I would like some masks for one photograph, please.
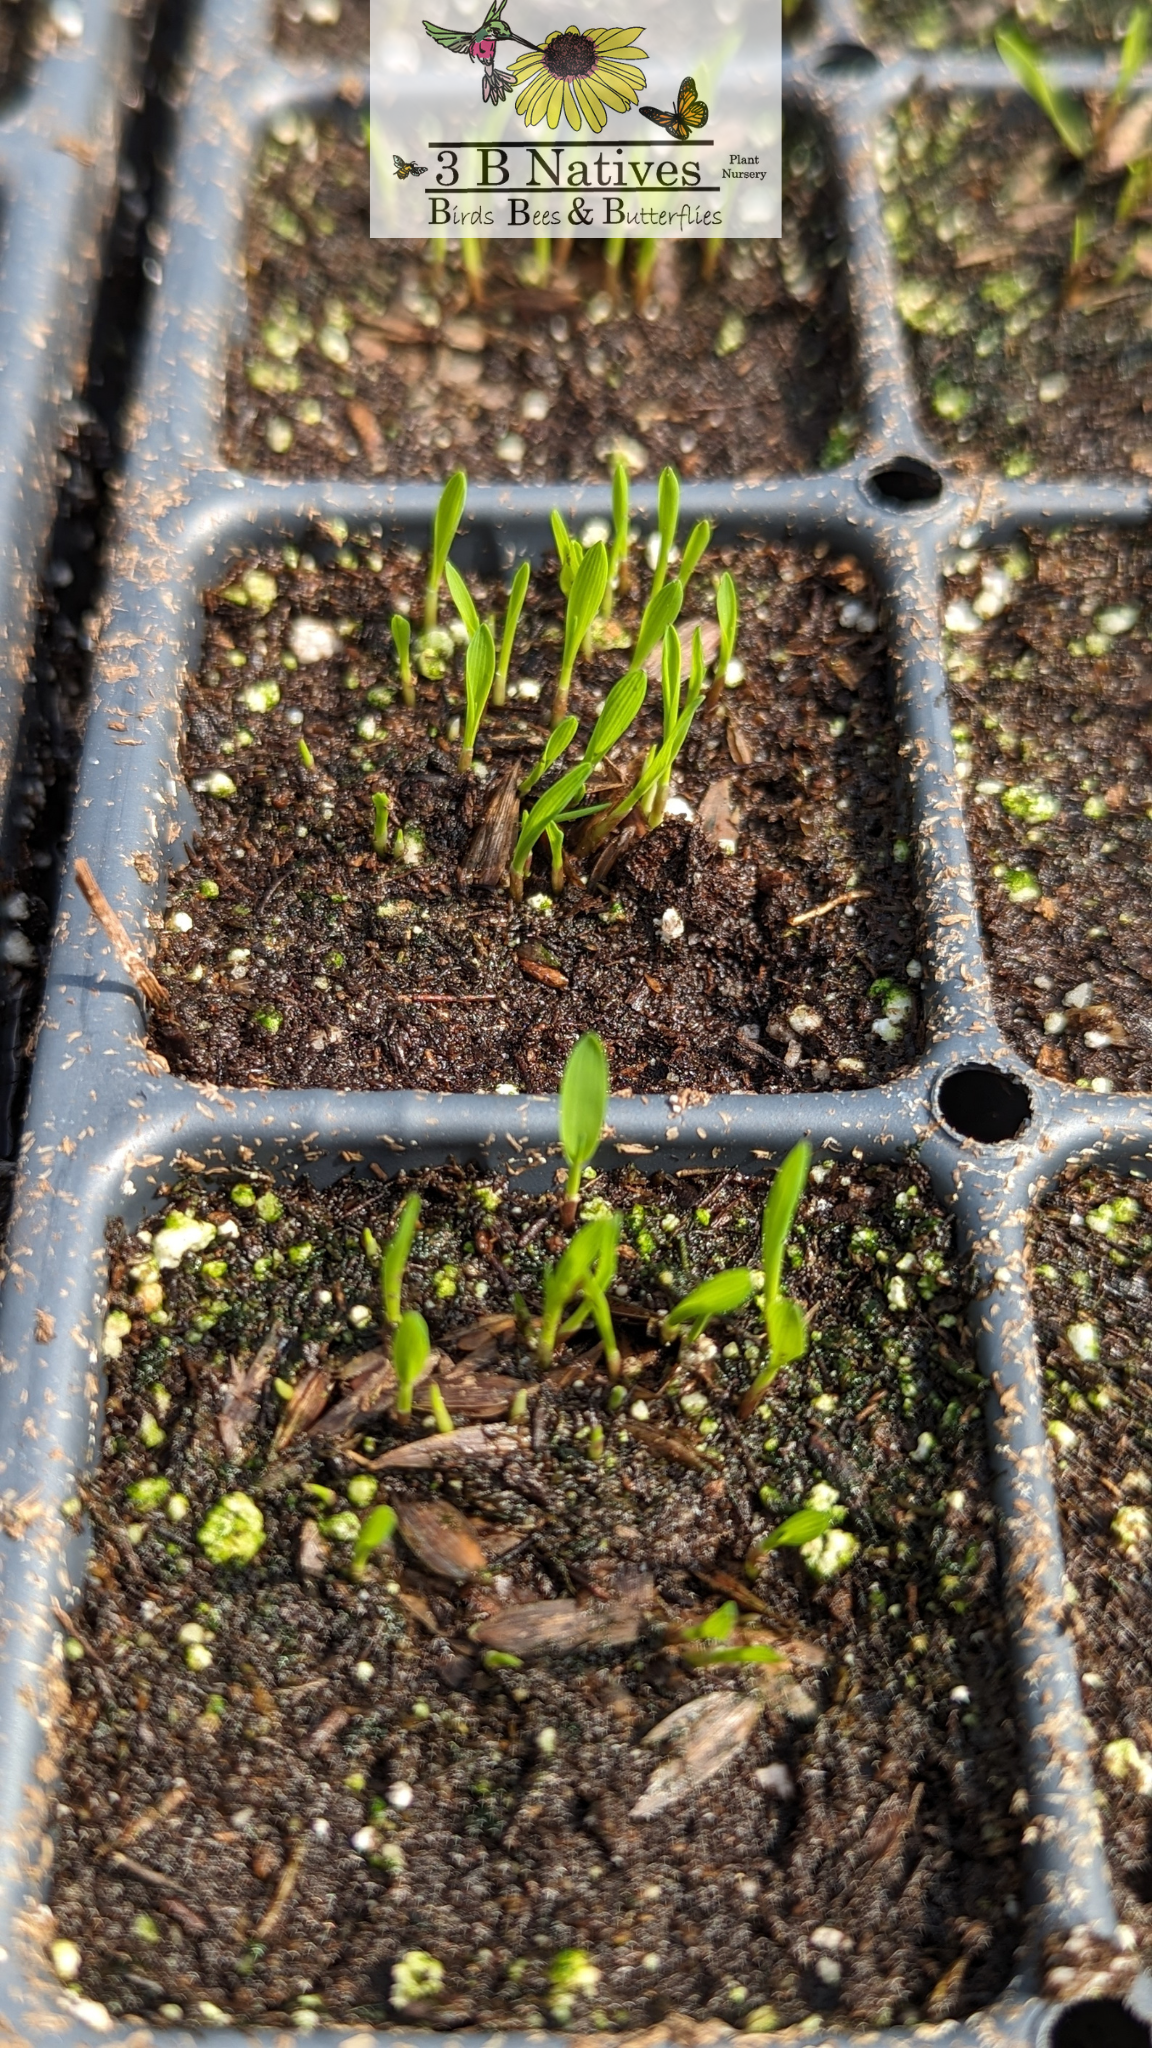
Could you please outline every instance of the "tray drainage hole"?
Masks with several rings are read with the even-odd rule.
[[[876,68],[879,60],[871,50],[860,44],[845,42],[831,45],[821,58],[817,67],[820,74],[835,76],[850,76],[863,74]]]
[[[962,1136],[984,1144],[1002,1142],[1015,1138],[1030,1118],[1032,1105],[1028,1090],[1018,1079],[992,1066],[970,1065],[955,1070],[941,1082],[938,1099],[941,1115],[950,1127]]]
[[[935,503],[943,490],[943,480],[939,472],[929,464],[915,457],[899,456],[871,475],[868,481],[872,494],[883,504],[891,508],[900,508]]]
[[[1064,2011],[1048,2037],[1050,2048],[1150,2048],[1152,2036],[1147,2025],[1129,2012],[1118,2000],[1090,2000],[1072,2005]]]

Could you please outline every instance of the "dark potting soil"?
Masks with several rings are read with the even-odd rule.
[[[1067,1615],[1077,1643],[1087,1715],[1095,1740],[1094,1764],[1119,1918],[1135,1930],[1142,1948],[1152,1939],[1152,1861],[1148,1830],[1148,1792],[1152,1787],[1152,1676],[1148,1648],[1152,1626],[1152,1591],[1148,1563],[1152,1548],[1152,1433],[1148,1409],[1148,1316],[1152,1258],[1152,1197],[1147,1184],[1093,1170],[1067,1174],[1036,1220],[1031,1249],[1040,1342],[1057,1477],[1068,1579],[1075,1593]]]
[[[84,1489],[96,1547],[72,1630],[53,1898],[58,1934],[80,1946],[82,1989],[120,2015],[278,2023],[309,2009],[336,2022],[633,2027],[679,2012],[761,2029],[817,2013],[877,2024],[961,2014],[986,2004],[1007,1982],[1019,1923],[1018,1772],[977,1379],[951,1264],[952,1240],[920,1170],[831,1166],[817,1165],[790,1254],[787,1285],[812,1313],[812,1348],[748,1423],[736,1414],[755,1367],[754,1311],[712,1326],[716,1342],[680,1361],[649,1320],[698,1279],[757,1254],[763,1185],[723,1171],[648,1182],[626,1171],[586,1186],[625,1218],[615,1312],[628,1391],[617,1397],[585,1333],[543,1374],[514,1330],[513,1290],[538,1311],[542,1264],[561,1249],[556,1200],[446,1169],[395,1187],[345,1181],[323,1193],[199,1182],[173,1192],[182,1217],[214,1222],[217,1238],[156,1273],[164,1235],[114,1238],[103,1464]],[[401,1422],[365,1389],[361,1417],[347,1421],[351,1359],[375,1343],[366,1226],[383,1242],[409,1186],[425,1198],[404,1295],[429,1318],[455,1437]],[[817,1483],[838,1496],[859,1551],[822,1584],[796,1550],[776,1550],[749,1581],[748,1546],[796,1510]],[[785,1663],[692,1667],[671,1638],[732,1600],[742,1611],[734,1644],[783,1643]],[[209,1508],[238,1489],[259,1505],[267,1538],[253,1563],[211,1566],[196,1541]],[[708,1741],[670,1773],[677,1798],[647,1818],[633,1811],[669,1751],[643,1742],[673,1711],[710,1696]],[[348,1484],[374,1476],[407,1533],[352,1576]],[[461,1459],[437,1472],[377,1466],[404,1445]],[[146,1507],[127,1487],[167,1481],[177,1505]],[[718,1712],[740,1723],[718,1775]],[[507,1414],[525,1388],[527,1419]]]
[[[1152,471],[1152,425],[1146,412],[1152,356],[1152,279],[1142,274],[1141,235],[1151,217],[1145,207],[1120,229],[1112,224],[1124,174],[1086,183],[1037,109],[1021,99],[913,97],[896,111],[882,160],[886,219],[901,266],[899,307],[909,328],[926,430],[962,472],[994,467],[1009,475]],[[1078,212],[1093,221],[1093,240],[1064,302],[1073,229]]]
[[[1147,900],[1152,831],[1152,549],[1144,536],[1077,530],[1061,537],[1028,536],[1009,551],[957,557],[963,569],[948,579],[946,620],[970,630],[950,635],[948,665],[980,904],[1001,1027],[1042,1072],[1086,1086],[1152,1088],[1152,969]],[[981,624],[973,612],[1004,602],[1003,611]]]
[[[670,461],[688,478],[808,470],[851,453],[854,383],[844,253],[826,149],[812,125],[794,123],[785,136],[784,234],[779,242],[724,243],[713,278],[702,275],[703,247],[661,243],[645,311],[636,310],[633,244],[615,297],[606,287],[605,243],[577,244],[565,266],[545,284],[534,282],[532,242],[485,242],[484,301],[473,305],[457,248],[434,266],[427,246],[369,240],[367,148],[332,125],[289,114],[269,137],[253,198],[248,242],[249,334],[230,369],[227,443],[230,457],[246,469],[289,475],[311,472],[440,479],[461,460],[478,479],[605,479],[619,450],[633,473],[653,476]]]
[[[459,654],[445,684],[419,681],[415,710],[400,703],[386,620],[399,601],[420,612],[424,565],[415,553],[345,550],[323,568],[268,558],[280,591],[266,616],[211,595],[205,656],[188,695],[182,765],[192,786],[223,772],[235,795],[199,798],[202,824],[190,860],[173,876],[158,961],[173,1008],[156,1026],[158,1046],[184,1073],[230,1085],[552,1090],[578,1032],[600,1030],[618,1090],[768,1090],[873,1084],[908,1064],[919,1042],[914,986],[918,934],[885,663],[873,589],[857,561],[761,543],[707,553],[686,611],[712,613],[705,572],[731,564],[743,614],[736,646],[748,678],[695,724],[675,779],[684,815],[626,846],[601,885],[572,847],[569,885],[555,898],[543,850],[518,907],[503,889],[461,886],[458,872],[505,777],[535,760],[548,727],[563,602],[551,570],[532,578],[511,675],[525,692],[484,718],[477,753],[488,782],[456,773],[457,741],[445,738],[460,710]],[[306,667],[281,666],[294,621],[303,615],[348,624],[336,656]],[[585,726],[627,659],[609,650],[578,664],[571,705]],[[373,853],[371,792],[385,790],[418,866]],[[629,759],[659,731],[660,686],[653,684],[637,727],[616,753]],[[274,680],[280,703],[262,716],[247,707]],[[475,585],[480,606],[504,603],[499,585]],[[617,619],[635,621],[636,594],[619,600]]]
[[[288,58],[318,59],[329,64],[348,63],[362,68],[369,61],[370,0],[281,0],[276,22],[276,42],[278,50]]]
[[[936,50],[949,46],[987,48],[993,45],[995,32],[1013,12],[995,0],[893,0],[863,0],[862,13],[871,46],[884,51],[906,45],[925,50]],[[1014,10],[1015,18],[1031,41],[1039,45],[1091,51],[1101,45],[1115,45],[1129,18],[1108,0],[1035,0]]]
[[[0,0],[0,100],[6,99],[25,82],[38,38],[37,29],[42,26],[40,0]]]

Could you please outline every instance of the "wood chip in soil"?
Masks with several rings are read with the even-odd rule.
[[[981,911],[1000,1025],[1020,1051],[1049,1076],[1099,1088],[1152,1088],[1152,961],[1146,905],[1152,847],[1152,549],[1142,536],[1076,529],[1062,538],[1025,535],[1009,549],[965,557],[946,585],[946,619],[977,629],[953,634],[948,662]],[[989,621],[975,614],[1003,605]]]
[[[651,1347],[621,1407],[576,1337],[545,1384],[516,1330],[501,1329],[503,1367],[533,1398],[532,1444],[504,1463],[380,1475],[402,1529],[354,1578],[345,1517],[367,1514],[364,1461],[408,1436],[392,1421],[272,1449],[286,1390],[326,1358],[336,1401],[342,1363],[364,1349],[358,1305],[376,1298],[362,1230],[385,1240],[410,1189],[425,1202],[404,1286],[444,1357],[517,1288],[536,1311],[542,1267],[560,1248],[554,1200],[448,1168],[404,1181],[284,1186],[254,1209],[246,1185],[192,1180],[171,1190],[170,1209],[215,1226],[217,1237],[162,1276],[164,1321],[155,1321],[154,1219],[136,1238],[112,1231],[112,1324],[102,1464],[85,1487],[96,1535],[68,1672],[52,1901],[58,1932],[81,1948],[83,1990],[118,2015],[202,2014],[204,1999],[244,2025],[317,2011],[329,2022],[535,2027],[556,2019],[558,1957],[579,1949],[588,1968],[567,2015],[578,2028],[652,2026],[673,2013],[743,2025],[750,2013],[881,2025],[979,2010],[1006,1986],[1020,1929],[1018,1773],[977,1376],[945,1222],[921,1170],[818,1164],[798,1217],[788,1283],[812,1316],[812,1350],[749,1423],[737,1411],[758,1356],[753,1311],[714,1325],[715,1356]],[[645,1318],[756,1243],[765,1185],[723,1171],[670,1181],[620,1172],[599,1184],[624,1221],[619,1294]],[[796,1552],[774,1550],[747,1581],[747,1551],[819,1485],[840,1496],[858,1554],[824,1585]],[[277,1325],[294,1332],[236,1464],[226,1458],[215,1422],[220,1398]],[[266,1541],[249,1564],[211,1567],[196,1539],[207,1510],[236,1490],[260,1507]],[[775,1645],[782,1663],[700,1667],[701,1640],[677,1640],[727,1599],[736,1586],[734,1643]],[[703,1468],[671,1465],[626,1426],[636,1407],[696,1435]],[[416,1950],[441,1972],[414,2012],[394,1972]],[[180,1517],[138,1488],[149,1481],[187,1505]]]
[[[460,462],[478,479],[606,479],[619,452],[633,472],[652,478],[670,461],[691,477],[762,477],[846,459],[856,435],[855,384],[843,242],[826,142],[811,122],[797,121],[786,130],[783,239],[723,244],[714,277],[701,276],[702,244],[661,243],[646,307],[635,308],[627,265],[617,298],[606,292],[602,242],[577,243],[562,272],[534,283],[532,241],[486,241],[484,303],[474,306],[457,252],[433,265],[426,245],[369,240],[367,147],[336,126],[293,114],[267,142],[251,202],[247,247],[249,332],[230,369],[226,443],[230,459],[247,469],[290,476],[312,473],[439,479]]]
[[[1022,95],[1006,101],[994,96],[951,99],[915,94],[896,111],[883,181],[890,196],[886,211],[901,269],[899,300],[911,337],[925,430],[952,462],[971,475],[991,467],[1009,476],[1152,472],[1152,430],[1143,403],[1152,357],[1152,283],[1132,257],[1152,215],[1145,204],[1123,228],[1112,225],[1124,173],[1093,181],[1080,193],[1062,177],[1067,160],[1048,122]],[[1078,209],[1093,216],[1093,240],[1077,278],[1074,305],[1063,300],[1071,236]]]
[[[677,769],[676,791],[691,813],[719,780],[740,823],[734,856],[683,816],[632,842],[598,888],[574,881],[553,900],[547,870],[529,877],[522,907],[500,889],[462,889],[458,877],[497,779],[534,759],[547,727],[562,600],[551,568],[532,578],[512,676],[539,680],[539,697],[486,713],[476,754],[489,782],[459,776],[446,730],[460,711],[458,680],[421,684],[413,713],[399,703],[387,621],[398,603],[419,610],[423,569],[416,556],[367,543],[303,556],[294,570],[272,555],[258,564],[279,586],[269,611],[210,596],[204,662],[187,691],[182,764],[192,786],[225,773],[237,792],[224,802],[200,795],[201,826],[189,861],[173,876],[156,966],[172,997],[171,1019],[156,1026],[162,1051],[183,1073],[228,1085],[553,1089],[578,1032],[602,1032],[617,1090],[782,1090],[875,1084],[909,1064],[921,1039],[915,994],[920,946],[907,849],[907,813],[874,590],[855,558],[764,543],[708,552],[710,572],[731,566],[744,620],[737,645],[747,680],[697,721]],[[627,656],[607,650],[578,665],[571,702],[585,731]],[[424,836],[419,866],[373,853],[371,792],[392,795],[391,826]],[[299,668],[281,665],[300,615],[328,622],[334,656]],[[660,692],[652,685],[640,721],[615,755],[624,762],[658,730]],[[889,982],[910,993],[892,1041],[874,1031],[892,1000]],[[500,586],[476,583],[481,609],[503,605]],[[684,918],[683,938],[664,940],[665,912]],[[266,688],[279,692],[273,709],[253,712]],[[629,595],[617,607],[626,622],[638,601]],[[316,766],[301,767],[302,737]]]
[[[1145,1183],[1091,1169],[1067,1172],[1034,1221],[1030,1244],[1040,1348],[1065,1553],[1066,1575],[1075,1597],[1066,1611],[1080,1666],[1101,1818],[1119,1919],[1136,1932],[1139,1953],[1146,1957],[1152,1938],[1152,1867],[1148,1819],[1152,1782],[1152,1577],[1152,1435],[1147,1402],[1149,1294],[1152,1281],[1152,1195]]]

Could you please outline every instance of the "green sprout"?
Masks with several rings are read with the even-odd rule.
[[[580,542],[569,535],[563,518],[559,511],[554,509],[550,516],[550,523],[559,563],[559,583],[562,595],[569,596],[574,578],[584,557],[584,550]]]
[[[603,542],[597,542],[583,557],[572,581],[567,604],[562,661],[553,701],[551,722],[554,727],[567,715],[570,684],[577,655],[596,615],[606,586],[608,571],[607,552]]]
[[[699,629],[694,632],[688,695],[682,704],[680,694],[680,675],[683,653],[678,633],[671,624],[665,631],[662,665],[664,728],[660,747],[651,748],[635,779],[615,806],[603,810],[587,834],[590,848],[598,845],[628,817],[637,808],[651,830],[663,822],[674,764],[685,743],[703,699],[704,666]],[[679,584],[666,588],[680,590]]]
[[[1094,160],[1108,168],[1105,147],[1146,60],[1152,26],[1152,10],[1141,4],[1132,13],[1123,41],[1117,83],[1108,101],[1093,101],[1087,109],[1076,97],[1057,86],[1046,68],[1041,54],[1015,22],[1006,23],[996,34],[996,46],[1004,63],[1046,116],[1063,147],[1078,161]],[[1127,176],[1114,212],[1117,225],[1123,224],[1142,204],[1152,184],[1152,158],[1139,152],[1142,131],[1132,139],[1132,155],[1123,160]],[[1091,215],[1080,212],[1075,221],[1067,282],[1072,281],[1091,243]],[[1121,265],[1120,282],[1126,269]]]
[[[638,310],[642,310],[647,302],[652,277],[659,249],[659,239],[654,237],[640,238],[637,248],[634,269],[634,301]]]
[[[626,238],[621,235],[604,238],[603,255],[605,278],[605,287],[614,303],[619,295],[619,283]]]
[[[643,704],[647,691],[647,678],[641,669],[631,668],[614,684],[604,702],[586,746],[583,760],[592,769],[600,763],[630,728]]]
[[[1090,154],[1093,144],[1092,131],[1082,107],[1077,100],[1054,84],[1046,70],[1040,52],[1017,23],[1010,21],[996,31],[996,47],[1004,63],[1045,114],[1063,145],[1078,160]]]
[[[450,1415],[441,1387],[434,1381],[429,1389],[429,1403],[436,1430],[439,1434],[446,1435],[454,1433],[455,1426]]]
[[[701,1283],[671,1309],[662,1324],[662,1336],[666,1342],[678,1333],[686,1347],[695,1344],[714,1317],[735,1313],[746,1305],[753,1293],[753,1277],[750,1269],[736,1268],[726,1270]]]
[[[397,1526],[397,1516],[390,1506],[383,1504],[376,1507],[365,1518],[360,1527],[356,1540],[350,1567],[352,1575],[357,1578],[362,1577],[369,1557],[392,1538]]]
[[[601,1973],[585,1952],[577,1949],[566,1949],[556,1954],[549,1968],[550,2012],[558,2024],[565,2025],[570,2021],[577,1998],[591,1997],[599,1986]]]
[[[679,616],[683,600],[683,586],[677,578],[650,597],[642,615],[631,659],[631,666],[643,668],[653,649],[662,644],[667,629]]]
[[[391,615],[390,630],[398,661],[403,700],[406,705],[411,706],[415,704],[415,684],[410,660],[411,638],[411,628],[409,620],[401,613]]]
[[[462,264],[468,281],[471,298],[474,304],[481,305],[484,300],[485,265],[483,240],[478,236],[462,235],[460,243]]]
[[[590,1316],[602,1341],[610,1376],[615,1379],[622,1363],[607,1300],[607,1290],[615,1277],[621,1224],[618,1216],[610,1214],[587,1223],[576,1233],[556,1264],[545,1269],[542,1282],[543,1307],[536,1337],[536,1351],[543,1366],[550,1366],[559,1337],[574,1334]],[[578,1304],[565,1321],[565,1315],[574,1301]]]
[[[779,1548],[800,1548],[822,1538],[837,1520],[837,1509],[807,1506],[800,1509],[767,1535],[756,1540],[748,1551],[745,1567],[749,1577],[755,1577],[760,1559]],[[843,1510],[839,1510],[840,1518],[843,1519]]]
[[[458,772],[465,773],[471,769],[475,743],[494,679],[496,658],[494,640],[490,626],[486,622],[475,630],[468,646],[465,665],[465,713],[458,763]]]
[[[395,1412],[397,1416],[411,1416],[414,1389],[426,1368],[431,1348],[428,1327],[422,1315],[410,1310],[400,1317],[392,1336],[392,1359],[397,1381]]]
[[[314,757],[305,739],[301,737],[298,741],[298,755],[301,763],[307,772],[313,772],[315,765]]]
[[[712,537],[712,526],[707,520],[700,520],[693,528],[683,551],[679,573],[679,579],[685,591]]]
[[[480,623],[478,611],[463,578],[449,560],[445,565],[445,579],[455,607],[470,639],[478,632]]]
[[[519,793],[521,797],[525,796],[566,751],[578,729],[578,719],[570,713],[563,721],[551,730],[539,760],[528,772],[519,785]]]
[[[610,1091],[609,1069],[603,1042],[595,1031],[582,1034],[567,1059],[559,1090],[559,1131],[561,1147],[568,1169],[562,1218],[566,1229],[574,1224],[583,1170],[591,1162],[600,1143]]]
[[[525,560],[518,568],[512,584],[506,609],[493,692],[493,704],[500,709],[505,705],[508,678],[516,634],[531,575],[530,565]]]
[[[377,855],[387,854],[389,842],[389,822],[391,799],[383,792],[374,792],[372,798],[374,819],[373,828],[373,848]]]
[[[421,1198],[413,1193],[405,1202],[392,1234],[380,1259],[379,1276],[384,1321],[387,1326],[395,1328],[401,1320],[401,1291],[403,1278],[421,1212]]]
[[[261,1509],[248,1495],[236,1492],[225,1496],[209,1510],[197,1534],[197,1540],[212,1565],[246,1564],[252,1561],[265,1542],[265,1526]]]
[[[762,1236],[762,1261],[764,1273],[764,1318],[769,1347],[768,1361],[755,1378],[742,1403],[740,1413],[745,1419],[755,1411],[780,1369],[805,1357],[808,1344],[807,1323],[802,1305],[782,1291],[781,1280],[785,1248],[808,1177],[812,1150],[803,1140],[790,1151],[776,1173],[763,1213]]]
[[[675,1640],[679,1643],[695,1641],[727,1641],[737,1624],[739,1617],[739,1608],[736,1601],[732,1600],[725,1603],[698,1623],[677,1630]]]
[[[659,478],[657,498],[657,521],[659,536],[659,550],[652,588],[652,597],[657,596],[664,587],[678,523],[680,488],[678,475],[671,467],[665,467]]]
[[[732,658],[739,622],[739,603],[734,582],[729,572],[725,571],[720,578],[716,592],[716,606],[719,629],[719,643],[713,679],[705,704],[706,712],[715,709],[723,691],[729,664]]]
[[[547,834],[553,851],[553,868],[556,866],[554,832],[558,834],[561,825],[587,813],[568,809],[581,797],[590,771],[589,764],[582,762],[568,772],[540,796],[522,821],[512,858],[509,875],[509,886],[514,902],[522,901],[524,880],[536,843]]]
[[[615,593],[620,584],[626,564],[629,547],[629,523],[630,497],[628,471],[624,463],[618,459],[613,474],[612,492],[613,534],[609,557],[609,572],[602,608],[603,616],[611,618]]]
[[[464,471],[457,471],[448,480],[441,495],[434,518],[429,569],[424,598],[424,624],[426,630],[434,629],[438,623],[439,592],[452,542],[456,536],[465,507],[467,492],[467,479]]]

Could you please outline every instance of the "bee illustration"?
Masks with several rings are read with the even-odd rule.
[[[709,118],[709,108],[697,95],[695,80],[686,76],[679,87],[675,110],[667,112],[648,106],[641,106],[638,112],[679,140],[688,141],[691,131],[703,127]]]
[[[419,165],[413,161],[405,162],[399,155],[393,154],[393,161],[396,175],[401,181],[413,175],[419,177],[426,174],[428,167]]]

